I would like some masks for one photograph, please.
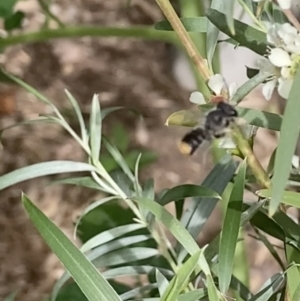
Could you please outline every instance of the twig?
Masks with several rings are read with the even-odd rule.
[[[156,0],[162,11],[168,20],[181,41],[191,59],[192,59],[199,72],[205,81],[208,81],[212,75],[207,65],[206,60],[202,58],[193,42],[176,13],[174,9],[169,0]]]

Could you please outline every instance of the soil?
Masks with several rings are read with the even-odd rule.
[[[105,121],[104,132],[109,134],[111,128],[115,122],[121,122],[130,134],[131,145],[144,147],[157,153],[159,159],[148,168],[142,170],[142,177],[154,177],[156,190],[172,187],[177,184],[190,183],[200,183],[211,169],[211,163],[201,164],[194,159],[187,159],[178,152],[176,144],[185,130],[180,128],[169,128],[164,125],[166,118],[175,111],[190,107],[188,100],[190,91],[184,90],[174,77],[172,70],[174,56],[169,46],[161,42],[153,42],[131,39],[107,38],[82,38],[69,40],[63,39],[40,43],[35,43],[10,47],[1,55],[1,60],[6,68],[20,77],[50,99],[62,111],[67,112],[71,109],[63,89],[70,91],[80,104],[83,112],[88,112],[93,94],[97,92],[102,106],[124,106],[137,109],[144,117],[144,122],[140,123],[136,117],[129,114],[117,113]],[[21,206],[20,195],[22,190],[72,239],[73,223],[74,219],[96,195],[91,190],[70,186],[48,186],[49,177],[35,179],[16,185],[1,192],[0,213],[0,224],[2,231],[0,246],[0,299],[15,290],[19,291],[16,301],[40,301],[50,292],[54,282],[64,272],[57,259],[49,250],[35,230]],[[85,160],[85,154],[69,135],[60,127],[52,124],[39,124],[14,128],[4,133],[2,141],[0,175],[21,167],[40,162],[55,160]],[[98,1],[94,0],[63,0],[53,1],[52,10],[67,24],[85,24],[123,26],[134,24],[151,24],[163,18],[154,1],[133,1],[129,11],[124,8],[123,1],[115,0]],[[31,119],[50,112],[48,107],[20,88],[2,85],[0,89],[0,122],[1,128],[19,121]],[[251,269],[251,288],[255,292],[266,279],[280,269],[262,244],[247,237],[247,248]],[[27,16],[24,31],[36,31],[44,20],[36,2],[31,0],[18,3]],[[269,157],[275,146],[276,138],[268,132],[260,130],[256,142],[256,151],[265,167]],[[220,212],[216,209],[199,239],[200,245],[211,239],[220,229]],[[245,100],[244,105],[261,108],[268,106],[257,90]],[[78,130],[70,116],[69,121]]]

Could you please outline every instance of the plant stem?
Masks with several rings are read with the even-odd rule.
[[[51,39],[68,38],[95,37],[121,37],[128,38],[128,37],[141,39],[148,40],[154,40],[167,42],[175,44],[178,44],[178,39],[175,33],[173,32],[156,30],[149,26],[134,26],[125,28],[119,27],[111,27],[89,26],[65,26],[65,27],[54,29],[43,29],[39,31],[30,33],[26,33],[17,35],[10,36],[5,38],[0,38],[0,48],[3,48],[14,45],[38,42],[47,41]]]
[[[169,0],[156,0],[162,11],[178,36],[182,44],[185,48],[188,54],[194,63],[198,71],[202,77],[206,83],[212,75],[207,65],[206,61],[199,53],[190,36],[185,29]],[[209,90],[206,85],[206,91],[200,91],[206,96],[210,96]]]
[[[247,156],[247,162],[252,170],[253,173],[255,177],[259,184],[260,184],[266,188],[269,189],[271,188],[271,182],[267,174],[254,154],[247,140],[244,136],[239,127],[238,126],[234,126],[233,135],[234,140],[245,159]]]

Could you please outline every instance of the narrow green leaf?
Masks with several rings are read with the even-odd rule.
[[[128,266],[111,269],[104,272],[101,274],[107,279],[112,279],[116,277],[127,276],[133,276],[146,274],[148,275],[153,272],[157,270],[159,270],[162,275],[170,277],[174,275],[174,272],[170,270],[165,269],[151,266],[146,266],[142,265],[140,266]]]
[[[137,224],[130,224],[122,226],[119,226],[106,231],[102,232],[95,236],[94,236],[85,243],[84,243],[80,249],[83,252],[85,252],[96,247],[107,243],[117,238],[126,234],[128,234],[137,230],[145,228],[145,226],[141,224],[135,223]]]
[[[87,143],[88,141],[87,131],[83,117],[82,113],[78,104],[78,103],[71,93],[66,89],[65,88],[65,92],[69,100],[72,105],[77,116],[81,132],[81,137],[84,143]]]
[[[121,249],[125,247],[145,241],[152,239],[153,238],[149,235],[133,235],[135,236],[131,236],[117,239],[112,241],[105,244],[103,244],[90,251],[87,256],[91,261],[95,261],[103,255],[116,250]]]
[[[99,190],[103,191],[102,190],[98,183],[96,183],[94,179],[92,177],[86,176],[84,177],[65,178],[64,179],[56,180],[51,182],[51,185],[63,185],[61,184],[73,185],[90,188],[91,189]]]
[[[269,207],[269,215],[273,215],[276,211],[279,205],[285,189],[287,181],[289,177],[291,167],[291,163],[292,157],[294,153],[300,130],[300,126],[298,110],[295,108],[299,107],[299,102],[300,68],[298,68],[286,105],[281,127],[281,132],[279,140],[279,144],[277,149],[276,154],[274,169],[274,175],[272,178],[272,195]]]
[[[184,294],[179,295],[178,297],[178,301],[198,301],[198,300],[203,298],[207,296],[207,290],[205,289],[198,289],[191,291]]]
[[[239,232],[242,212],[242,208],[244,191],[246,171],[247,165],[245,159],[240,167],[239,171],[236,178],[230,197],[227,208],[225,218],[223,223],[223,227],[221,236],[219,256],[219,281],[220,289],[222,293],[226,294],[230,284],[233,267],[235,251]]]
[[[90,116],[90,142],[92,154],[92,158],[94,162],[97,162],[99,159],[101,144],[102,126],[102,122],[100,104],[99,100],[98,95],[94,95],[92,102]]]
[[[210,301],[218,301],[220,300],[219,295],[220,297],[220,294],[216,287],[214,282],[212,276],[209,266],[206,259],[204,255],[204,251],[207,247],[207,246],[203,248],[203,252],[200,255],[200,263],[203,271],[206,277],[207,285],[208,296]]]
[[[182,17],[180,19],[183,25],[188,32],[196,32],[205,33],[207,30],[207,21],[208,21],[206,17]],[[157,22],[154,27],[157,30],[170,31],[174,31],[174,30],[171,25],[167,20]]]
[[[258,30],[253,27],[246,24],[235,19],[233,20],[234,22],[235,34],[232,34],[231,30],[228,27],[227,22],[227,18],[226,14],[225,14],[213,9],[208,9],[206,14],[208,19],[221,31],[229,36],[239,43],[239,46],[243,46],[263,56],[266,52],[267,47],[267,43],[266,34],[263,32]]]
[[[121,299],[115,292],[111,286],[99,272],[91,263],[76,247],[55,224],[50,221],[23,193],[22,198],[23,204],[31,220],[45,241],[68,270],[82,291],[90,301],[120,301]],[[52,300],[55,300],[56,295],[52,295]]]
[[[235,30],[235,25],[233,16],[234,12],[234,8],[235,0],[228,0],[224,6],[223,9],[224,13],[225,11],[226,20],[228,27],[228,28],[233,36],[235,36],[236,35]]]
[[[231,102],[238,104],[241,101],[255,88],[260,84],[264,82],[270,75],[271,74],[265,73],[258,73],[258,74],[254,76],[241,86],[239,87],[233,96],[231,100]]]
[[[256,233],[260,241],[263,242],[263,243],[274,258],[278,263],[283,270],[285,269],[285,265],[283,263],[280,257],[274,247],[269,241],[266,236],[260,233],[260,231],[256,230]]]
[[[39,163],[24,167],[6,174],[0,177],[0,191],[15,184],[31,179],[43,176],[64,173],[75,172],[92,171],[96,171],[95,167],[91,165],[85,163],[70,161],[49,161],[47,162]]]
[[[280,200],[281,203],[298,208],[300,208],[300,193],[299,193],[292,191],[284,191],[281,199]],[[272,195],[272,191],[267,189],[262,189],[256,192],[256,193],[258,196],[270,199]]]
[[[139,181],[139,164],[142,154],[140,153],[136,161],[135,167],[134,182],[135,191],[138,196],[141,196],[142,195],[142,191]]]
[[[277,273],[267,280],[262,287],[259,292],[250,299],[248,300],[251,301],[262,301],[269,300],[270,297],[280,289],[285,281],[285,277],[284,273]]]
[[[199,247],[195,241],[181,223],[170,213],[163,207],[154,201],[143,198],[137,198],[135,201],[142,204],[153,214],[154,214],[157,219],[164,224],[167,228],[182,246],[187,250],[190,255],[192,255],[198,251]]]
[[[112,197],[107,197],[99,200],[95,202],[90,205],[81,213],[76,222],[74,229],[74,238],[76,238],[77,230],[80,223],[83,217],[96,208],[107,202],[114,200],[116,200],[120,199],[119,197],[111,196]]]
[[[190,197],[195,197],[212,198],[221,199],[221,197],[218,193],[211,189],[204,186],[200,186],[191,184],[186,184],[184,185],[180,185],[170,189],[161,197],[158,202],[163,206],[173,201],[175,202],[182,199]]]
[[[206,45],[207,61],[210,68],[212,71],[212,62],[215,51],[218,41],[219,34],[219,30],[211,21],[207,20],[207,26]],[[219,11],[223,11],[223,1],[216,0],[212,0],[211,3],[210,8],[215,9]]]
[[[135,178],[133,174],[128,165],[124,159],[122,155],[116,147],[109,143],[107,139],[102,140],[104,141],[106,148],[111,155],[121,168],[123,171],[125,173],[132,183],[136,182],[135,181]]]
[[[138,295],[142,294],[146,292],[148,292],[153,289],[157,287],[157,284],[148,284],[142,287],[135,288],[127,292],[120,295],[120,298],[124,301],[133,298]]]
[[[287,300],[296,301],[300,300],[298,299],[291,299],[294,295],[296,292],[299,284],[300,274],[299,266],[300,260],[300,251],[286,244],[285,248],[285,252],[287,263],[285,264],[289,266],[289,267],[286,271],[287,277],[286,290]]]
[[[128,264],[130,262],[137,261],[145,259],[150,258],[159,254],[158,250],[151,248],[141,248],[136,247],[132,248],[127,248],[120,250],[114,251],[106,254],[102,253],[102,257],[99,251],[96,257],[94,253],[86,255],[87,260],[90,260],[96,268],[102,268],[107,267],[124,264]],[[63,286],[70,278],[70,272],[66,271],[56,283],[53,289],[53,293],[52,294],[56,296],[59,291]]]
[[[296,301],[300,300],[300,283],[299,283],[292,297],[292,301]]]
[[[108,253],[104,255],[93,260],[94,265],[99,268],[104,267],[108,267],[117,265],[122,264],[128,264],[129,262],[133,262],[142,260],[150,258],[159,255],[159,251],[158,250],[153,248],[139,247],[131,247],[133,248],[128,248],[122,249]]]
[[[157,284],[158,285],[159,295],[162,297],[164,293],[168,287],[169,286],[169,282],[166,278],[159,270],[160,269],[156,269],[155,275]]]
[[[192,201],[186,211],[183,213],[181,221],[182,225],[188,230],[192,237],[196,239],[203,228],[205,224],[215,207],[219,199],[213,198],[199,198],[195,197]],[[215,191],[216,193],[221,194],[224,190],[234,174],[236,169],[237,163],[232,160],[231,156],[225,155],[216,165],[203,182],[201,186],[207,187]],[[178,257],[179,262],[184,259],[186,255],[186,251],[181,247]],[[219,175],[222,174],[222,177]]]
[[[181,266],[176,275],[171,281],[165,290],[161,298],[161,301],[177,301],[177,299],[181,291],[184,289],[188,282],[190,276],[195,269],[198,263],[202,250],[199,250],[193,255]]]
[[[12,74],[8,72],[3,69],[1,69],[2,73],[14,82],[16,83],[22,87],[27,91],[32,94],[36,97],[41,101],[49,105],[53,108],[54,107],[50,100],[40,93],[35,89],[17,77]],[[7,0],[3,1],[5,2]]]

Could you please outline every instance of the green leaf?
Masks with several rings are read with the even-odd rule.
[[[136,235],[115,240],[105,244],[100,245],[97,248],[94,240],[94,245],[90,244],[81,249],[81,252],[84,252],[88,250],[87,247],[96,247],[96,248],[90,251],[86,256],[97,268],[102,267],[103,263],[103,258],[108,259],[104,255],[112,251],[119,249],[147,240],[151,239],[150,235]],[[65,272],[58,281],[55,286],[55,290],[60,290],[61,287],[69,280],[70,276],[69,272]],[[110,258],[111,254],[108,254],[109,259]],[[114,254],[118,254],[118,252],[114,252]],[[109,265],[109,261],[105,263]],[[127,251],[131,249],[126,249]],[[144,259],[144,257],[141,258]]]
[[[153,214],[154,214],[157,219],[164,224],[167,228],[177,240],[188,252],[191,256],[192,255],[199,251],[199,247],[195,241],[181,223],[170,213],[163,207],[154,201],[143,198],[137,198],[135,201],[142,204],[145,207]]]
[[[285,266],[282,261],[280,257],[274,247],[269,241],[266,236],[265,236],[258,231],[259,230],[255,229],[259,240],[263,243],[274,258],[278,263],[283,270],[285,269]]]
[[[300,300],[300,283],[299,283],[293,295],[292,300],[292,301],[296,300],[294,301],[299,300]]]
[[[135,297],[138,295],[138,296],[146,292],[148,292],[154,288],[158,287],[157,286],[157,284],[148,284],[142,287],[138,287],[126,292],[121,295],[120,294],[120,298],[124,301]]]
[[[271,75],[267,73],[258,73],[245,83],[237,89],[236,93],[233,96],[231,100],[231,102],[238,104],[241,101],[255,88],[260,84],[264,82],[264,81]]]
[[[176,275],[171,281],[165,290],[161,298],[161,301],[177,301],[177,299],[180,293],[185,287],[187,284],[192,273],[195,269],[198,263],[202,250],[199,250],[193,255],[181,266]]]
[[[279,224],[269,217],[268,216],[268,215],[261,211],[258,211],[251,219],[251,224],[258,228],[264,232],[284,242],[285,242],[286,238],[285,237],[285,233],[283,229]]]
[[[212,62],[218,41],[219,33],[219,29],[212,23],[208,20],[207,21],[207,25],[206,44],[206,49],[208,66],[209,66],[212,71]],[[222,11],[223,7],[223,1],[216,0],[212,0],[211,3],[210,7],[219,11]]]
[[[135,235],[133,236],[125,237],[117,239],[105,244],[99,246],[90,251],[87,256],[91,261],[94,261],[98,259],[105,254],[109,253],[109,252],[124,248],[125,247],[136,244],[152,239],[153,238],[149,235]]]
[[[179,295],[178,297],[178,301],[198,301],[198,300],[203,298],[207,296],[207,290],[205,289],[198,289],[191,291],[184,294]]]
[[[167,276],[169,277],[175,275],[173,274],[175,273],[170,270],[159,267],[147,266],[142,265],[138,266],[130,266],[120,267],[112,269],[107,270],[101,274],[107,279],[112,279],[116,277],[127,276],[132,276],[141,275],[145,274],[148,275],[153,272],[159,270],[162,275]]]
[[[214,199],[203,197],[205,198],[194,198],[187,209],[183,214],[181,221],[182,225],[186,228],[192,237],[196,239],[203,228],[205,224],[215,207],[219,199]],[[236,169],[237,163],[232,160],[231,156],[227,155],[222,158],[209,174],[203,182],[201,186],[209,188],[213,190],[220,195],[222,194],[228,183],[234,175]],[[183,260],[186,255],[185,249],[181,248],[178,258],[179,261]],[[219,177],[221,173],[222,177]]]
[[[15,184],[31,179],[43,176],[56,174],[73,172],[94,171],[96,170],[94,166],[85,163],[70,161],[49,161],[47,162],[39,163],[24,167],[6,174],[0,177],[0,191]]]
[[[206,17],[182,17],[180,19],[183,25],[188,32],[199,32],[203,33],[207,32],[207,21],[208,21]],[[157,22],[154,27],[157,30],[170,31],[174,31],[170,23],[166,20],[158,22]]]
[[[45,241],[68,270],[83,292],[90,301],[120,301],[120,298],[105,279],[91,263],[76,247],[55,224],[50,221],[23,193],[22,198],[23,204],[31,220]],[[54,294],[51,300],[55,300],[56,296]]]
[[[51,185],[63,185],[65,184],[69,185],[73,185],[90,188],[91,189],[99,190],[103,191],[102,190],[98,183],[96,183],[94,179],[92,177],[86,176],[84,177],[65,178],[64,179],[56,180],[51,182]]]
[[[121,198],[114,196],[110,196],[112,197],[107,197],[99,200],[93,203],[86,208],[80,215],[77,219],[74,229],[74,233],[73,234],[75,240],[77,232],[78,227],[81,222],[82,218],[90,212],[94,210],[96,208],[107,202],[114,200],[118,200]]]
[[[13,10],[14,6],[18,1],[19,0],[2,0],[0,3],[0,18],[4,18],[4,19],[12,15],[13,14]]]
[[[248,300],[251,301],[262,301],[269,300],[270,297],[279,290],[285,281],[285,277],[284,273],[277,273],[267,280],[262,287],[259,292],[250,299]]]
[[[231,30],[228,28],[226,15],[216,10],[212,9],[208,9],[206,14],[208,19],[221,31],[229,36],[239,43],[239,45],[247,48],[263,56],[266,52],[267,46],[267,41],[265,33],[254,28],[244,23],[234,19],[235,34],[232,34]]]
[[[83,117],[82,113],[78,104],[78,103],[71,93],[66,89],[65,88],[65,92],[69,100],[72,105],[77,116],[81,132],[81,137],[84,143],[87,143],[88,141],[87,131]]]
[[[234,12],[234,8],[235,0],[227,0],[225,5],[224,5],[223,9],[224,13],[225,11],[226,21],[228,28],[233,36],[235,36],[235,24],[233,16]]]
[[[221,197],[218,193],[211,189],[207,187],[190,184],[186,184],[184,185],[180,185],[172,188],[167,191],[166,192],[158,201],[162,206],[164,206],[173,201],[176,202],[176,201],[190,197],[212,198],[221,199]],[[207,200],[208,202],[211,200]]]
[[[233,267],[235,251],[239,233],[242,211],[243,199],[245,182],[246,170],[247,166],[246,164],[246,160],[244,160],[240,167],[239,171],[236,178],[230,197],[227,208],[225,218],[223,223],[223,227],[221,236],[219,256],[219,283],[220,289],[223,294],[226,294],[230,284]]]
[[[10,31],[14,29],[17,29],[22,27],[22,22],[25,16],[25,14],[24,13],[20,11],[16,11],[14,14],[8,17],[4,20],[4,26],[5,30]],[[6,1],[8,0],[4,0]]]
[[[132,172],[124,159],[122,155],[116,147],[109,143],[107,139],[104,139],[104,141],[106,148],[111,155],[120,167],[130,180],[130,181],[134,183],[135,179],[135,178]]]
[[[87,211],[81,219],[80,223],[78,226],[78,234],[83,243],[100,233],[122,225],[132,224],[133,220],[135,216],[131,209],[124,207],[123,200],[118,199],[111,197],[111,199],[106,198],[99,200],[99,203],[94,206],[91,204],[92,208],[86,209]]]
[[[281,203],[298,208],[300,208],[300,193],[299,193],[292,191],[284,191],[281,199],[280,200]],[[272,191],[267,189],[262,189],[256,192],[256,193],[258,196],[270,199],[272,195]]]
[[[286,105],[281,127],[279,143],[276,153],[275,163],[274,168],[274,174],[272,178],[272,195],[269,207],[269,215],[273,215],[276,211],[280,203],[282,197],[289,177],[291,166],[291,162],[296,146],[297,141],[299,136],[300,128],[299,116],[298,111],[296,108],[299,107],[299,96],[300,74],[300,68],[298,68]]]
[[[94,265],[99,268],[106,267],[114,266],[117,265],[124,264],[128,265],[131,262],[133,262],[151,258],[152,257],[159,255],[159,250],[158,250],[154,248],[136,247],[131,247],[133,248],[128,248],[122,249],[108,253],[104,255],[93,260]]]
[[[98,246],[102,245],[115,239],[126,234],[128,234],[137,230],[145,228],[145,226],[144,225],[135,223],[136,224],[130,224],[113,228],[106,231],[102,232],[88,240],[86,243],[84,243],[80,249],[82,252],[86,252],[87,250],[92,249]]]
[[[158,288],[160,296],[163,296],[164,292],[165,292],[169,285],[169,281],[166,278],[159,270],[160,269],[156,269],[155,275]]]
[[[99,159],[101,144],[102,126],[102,122],[100,104],[98,97],[98,95],[94,95],[92,102],[91,108],[90,119],[90,140],[91,150],[92,154],[91,155],[94,162],[97,162]]]
[[[282,117],[281,115],[268,112],[264,111],[260,111],[252,109],[240,107],[236,107],[237,112],[238,110],[239,117],[243,118],[250,124],[256,126],[261,127],[272,130],[279,131],[281,125]]]

